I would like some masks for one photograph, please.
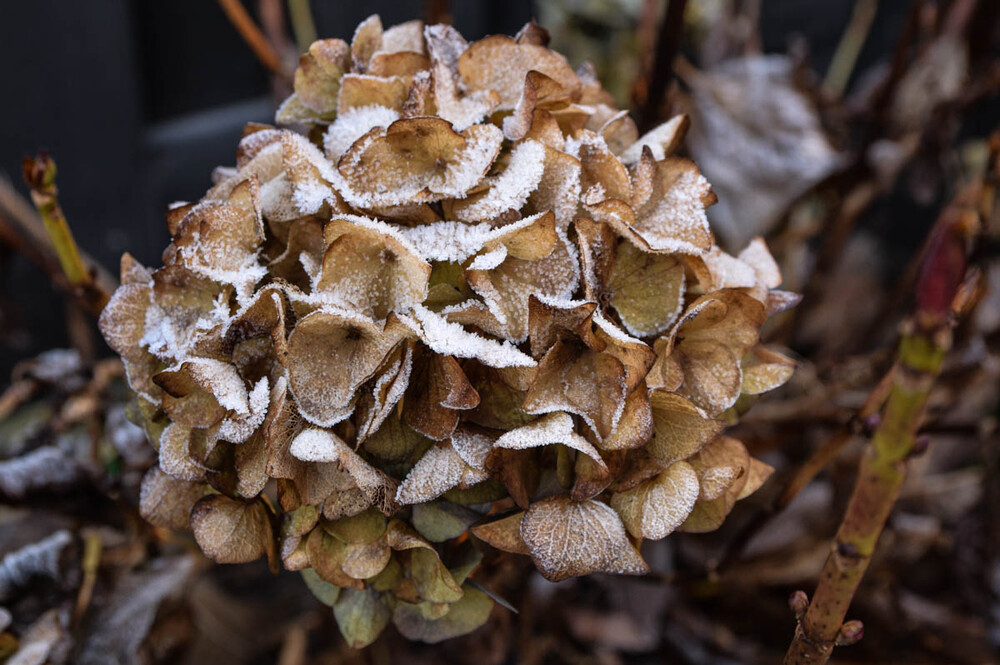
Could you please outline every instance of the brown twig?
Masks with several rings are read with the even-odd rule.
[[[868,35],[878,7],[878,0],[856,0],[853,12],[848,25],[837,47],[822,86],[835,98],[840,98],[845,91],[855,64]]]
[[[317,38],[317,32],[310,5],[310,0],[289,0],[288,5],[289,15],[293,33],[300,52],[305,52]]]
[[[220,6],[230,21],[261,63],[274,74],[285,79],[291,80],[291,74],[285,67],[277,50],[271,43],[252,19],[240,0],[218,0]]]
[[[87,293],[68,279],[61,266],[43,222],[37,211],[6,181],[0,178],[0,240],[10,245],[42,270],[60,290],[74,297],[91,312],[100,312],[95,303],[105,303],[117,286],[116,280],[96,261],[81,250],[77,250],[87,272],[91,278]]]
[[[661,23],[656,45],[656,50],[648,84],[645,88],[646,96],[641,102],[638,114],[638,124],[641,131],[647,131],[657,124],[664,115],[662,106],[670,84],[674,79],[673,62],[680,50],[684,24],[684,16],[687,0],[670,0]]]
[[[425,22],[432,25],[441,23],[450,24],[452,19],[448,0],[425,0],[424,5],[424,14]]]
[[[967,239],[980,225],[982,183],[976,183],[961,194],[957,201],[945,210],[933,231],[917,285],[915,314],[905,325],[882,419],[862,460],[854,489],[811,603],[801,591],[793,595],[791,603],[799,624],[784,661],[786,665],[827,663],[835,646],[855,643],[864,631],[859,621],[843,623],[851,601],[866,570],[904,480],[907,460],[919,451],[916,436],[930,392],[951,346],[954,312],[966,270]]]
[[[109,294],[96,286],[95,277],[87,268],[69,226],[58,199],[58,190],[55,183],[57,168],[54,161],[47,153],[43,152],[33,159],[26,156],[23,161],[23,174],[25,182],[31,189],[31,198],[41,218],[63,273],[72,286],[82,293],[84,301],[91,312],[98,313],[103,309],[109,298]]]

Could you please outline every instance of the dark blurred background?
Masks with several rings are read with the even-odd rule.
[[[6,2],[0,12],[0,78],[5,102],[0,108],[0,174],[26,193],[20,174],[21,158],[45,148],[58,160],[61,202],[81,246],[116,274],[118,258],[126,249],[146,264],[155,263],[167,240],[162,214],[169,201],[198,199],[208,186],[213,167],[232,163],[240,129],[248,121],[269,122],[277,101],[270,76],[237,33],[215,0],[87,0],[34,0],[30,2]],[[0,251],[0,384],[5,380],[12,362],[50,347],[67,344],[62,299],[54,296],[44,274],[6,247]],[[761,5],[760,24],[763,52],[787,52],[791,44],[806,43],[815,70],[823,72],[851,14],[855,0],[768,0]],[[466,1],[450,3],[454,25],[470,40],[492,33],[514,34],[532,16],[574,22],[572,33],[589,35],[615,49],[617,32],[633,32],[634,26],[589,19],[585,2],[532,0]],[[428,3],[417,0],[371,0],[352,3],[316,0],[310,3],[318,35],[349,39],[355,25],[371,13],[379,13],[386,26],[422,16]],[[881,1],[854,72],[863,72],[890,53],[910,4],[909,0]],[[244,4],[256,19],[257,1],[250,0]],[[620,0],[622,6],[640,5],[639,0]]]

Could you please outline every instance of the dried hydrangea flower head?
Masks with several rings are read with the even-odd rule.
[[[199,203],[174,206],[167,214],[172,241],[156,271],[123,257],[121,285],[100,320],[106,339],[124,360],[160,461],[144,482],[141,510],[154,524],[191,529],[205,554],[222,563],[262,558],[303,574],[353,645],[369,644],[391,620],[406,637],[433,642],[467,632],[486,621],[494,601],[467,579],[487,550],[527,554],[550,581],[595,572],[642,574],[641,540],[717,528],[736,502],[758,488],[771,470],[722,432],[741,396],[762,393],[788,380],[791,361],[757,344],[765,317],[794,303],[762,240],[733,257],[715,247],[704,210],[715,198],[693,162],[673,155],[688,124],[679,116],[641,137],[626,112],[617,110],[587,66],[574,71],[532,23],[513,38],[495,35],[469,45],[452,27],[411,22],[385,30],[373,16],[359,26],[350,45],[337,39],[318,41],[301,57],[293,94],[278,111],[277,122],[300,131],[249,124],[238,147],[236,168],[217,170],[215,184]]]

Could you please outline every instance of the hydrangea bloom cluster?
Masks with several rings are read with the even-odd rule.
[[[758,331],[768,315],[794,304],[762,240],[733,257],[715,246],[704,210],[715,198],[693,162],[672,155],[684,136],[687,119],[678,116],[641,137],[626,111],[619,111],[586,65],[575,70],[547,46],[545,31],[530,23],[515,38],[495,35],[469,45],[452,27],[411,22],[385,30],[376,16],[360,24],[350,45],[338,39],[317,41],[301,59],[293,93],[276,114],[279,127],[247,125],[234,168],[218,169],[214,185],[200,202],[173,206],[166,215],[172,241],[155,271],[124,256],[121,285],[100,320],[103,334],[125,363],[160,461],[143,483],[142,513],[156,525],[191,529],[205,554],[222,563],[268,557],[273,567],[301,570],[318,597],[332,605],[341,630],[355,646],[371,642],[391,620],[405,636],[432,642],[470,631],[485,621],[494,603],[468,576],[489,548],[527,555],[551,581],[596,572],[643,574],[641,540],[717,528],[736,502],[758,488],[771,470],[721,431],[748,397],[780,385],[791,373],[791,361],[758,345]]]

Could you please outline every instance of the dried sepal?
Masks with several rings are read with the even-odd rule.
[[[402,635],[408,639],[432,643],[436,643],[471,632],[484,624],[488,620],[494,604],[492,599],[480,590],[470,585],[463,585],[461,598],[447,606],[447,613],[438,618],[427,618],[418,605],[404,602],[398,603],[393,614],[393,623]]]
[[[653,438],[646,447],[647,451],[658,460],[668,464],[689,458],[717,436],[723,428],[723,423],[708,417],[706,413],[680,395],[662,390],[653,390],[650,394],[650,402],[653,432]]]
[[[363,206],[394,205],[414,200],[432,201],[448,197],[461,197],[479,181],[496,157],[502,138],[500,131],[491,125],[476,125],[457,133],[447,121],[432,116],[397,120],[384,129],[376,127],[356,142],[339,161],[338,169],[350,191],[344,193],[347,199]]]
[[[454,487],[467,488],[485,480],[489,477],[487,473],[466,463],[450,443],[444,443],[433,446],[425,452],[400,485],[396,495],[396,501],[404,505],[433,500]]]
[[[658,161],[654,159],[647,146],[632,175],[632,192],[629,201],[612,198],[603,198],[593,190],[584,199],[585,206],[595,220],[609,223],[618,233],[644,251],[659,253],[699,254],[711,248],[714,239],[708,225],[705,208],[714,203],[716,199],[707,180],[702,176],[693,162],[682,158],[669,158]]]
[[[358,217],[335,219],[325,226],[324,235],[326,246],[315,291],[318,296],[340,306],[378,320],[384,319],[390,312],[404,312],[423,301],[426,295],[431,266],[418,255],[415,249],[386,224]]]
[[[699,498],[683,525],[678,528],[683,531],[700,533],[717,529],[732,509],[748,481],[751,459],[744,445],[731,437],[720,436],[688,460],[697,475],[706,486],[706,496]]]
[[[574,431],[572,418],[568,414],[555,412],[548,414],[526,425],[509,431],[500,436],[494,443],[494,447],[521,450],[550,445],[560,444],[584,454],[589,457],[600,467],[606,466],[598,450],[585,438]]]
[[[149,470],[143,478],[140,491],[139,508],[142,517],[155,525],[171,529],[182,530],[190,528],[190,515],[195,504],[205,493],[205,485],[178,479],[166,474],[157,466]]]
[[[300,432],[291,443],[289,451],[292,456],[304,462],[335,463],[349,475],[370,505],[374,505],[385,514],[391,514],[395,508],[394,499],[397,484],[389,476],[367,462],[331,431],[311,428]]]
[[[757,346],[745,355],[741,362],[742,374],[741,390],[744,394],[757,395],[778,388],[790,379],[794,371],[795,361],[782,354],[762,346]]]
[[[468,49],[468,42],[452,27],[444,24],[425,27],[424,35],[432,66],[434,101],[438,115],[451,123],[456,129],[460,131],[480,121],[500,103],[500,96],[496,91],[488,89],[469,89],[459,76],[458,67],[460,56]]]
[[[681,461],[673,464],[660,474],[627,490],[613,494],[610,500],[611,507],[618,513],[632,537],[657,540],[667,536],[685,522],[699,496],[699,477],[690,464]]]
[[[208,557],[219,563],[242,563],[252,561],[266,555],[273,561],[276,557],[276,547],[273,530],[267,508],[261,501],[243,502],[220,495],[204,497],[194,506],[191,516],[191,527],[199,546]]]
[[[566,495],[558,495],[532,504],[522,518],[520,529],[522,537],[531,554],[532,558],[542,575],[551,581],[598,572],[636,575],[648,572],[648,566],[630,540],[620,519],[613,509],[606,504],[592,500],[576,502]]]
[[[335,115],[340,79],[348,68],[350,59],[350,49],[346,43],[338,39],[327,39],[314,42],[306,53],[300,56],[294,79],[294,94],[283,103],[277,114],[277,122],[282,123],[307,122],[317,122],[330,119]]]
[[[480,397],[465,375],[460,365],[453,357],[440,355],[425,351],[418,353],[413,380],[414,390],[403,406],[403,420],[415,430],[432,439],[440,441],[449,438],[458,425],[460,412],[478,407]]]
[[[341,634],[352,648],[360,649],[374,642],[388,624],[392,617],[392,605],[387,594],[370,588],[366,589],[343,589],[332,610]]]
[[[625,366],[614,356],[590,348],[579,342],[557,340],[540,361],[537,375],[524,400],[524,409],[527,413],[538,414],[565,411],[580,415],[602,440],[610,436],[621,417],[628,394]]]
[[[490,36],[471,45],[459,57],[457,65],[458,71],[465,82],[474,88],[494,90],[500,95],[500,109],[514,109],[521,94],[525,78],[529,71],[539,72],[560,85],[571,96],[579,96],[580,81],[564,57],[542,46],[528,43],[520,44],[507,36]]]
[[[684,265],[678,258],[668,255],[644,253],[631,243],[621,243],[618,248],[614,265],[607,279],[606,289],[612,306],[629,332],[637,337],[649,337],[663,332],[671,326],[683,308],[685,280]]]
[[[702,296],[690,304],[669,335],[656,341],[657,361],[649,375],[654,378],[652,385],[680,391],[695,403],[713,415],[719,414],[734,403],[739,396],[742,384],[741,358],[757,342],[759,330],[766,316],[761,303],[740,289],[724,289]]]
[[[526,511],[519,511],[503,518],[483,523],[475,526],[471,529],[471,533],[481,540],[499,550],[516,554],[529,555],[530,551],[521,536],[521,521]]]
[[[391,316],[383,328],[364,316],[333,310],[319,309],[299,321],[288,338],[288,357],[287,362],[289,386],[303,417],[319,426],[331,426],[347,418],[353,411],[357,389],[374,375],[392,349],[413,333]]]

